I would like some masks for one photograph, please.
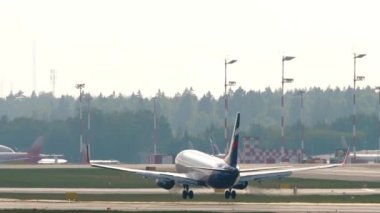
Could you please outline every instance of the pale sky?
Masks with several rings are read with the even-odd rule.
[[[279,88],[281,84],[281,56],[286,55],[297,56],[294,60],[285,63],[285,77],[295,79],[294,83],[285,85],[287,89],[291,89],[318,86],[324,88],[353,86],[353,53],[367,53],[367,56],[357,61],[357,74],[366,76],[365,82],[360,82],[359,86],[380,86],[380,1],[372,0],[258,0],[254,1],[224,0],[139,0],[132,1],[98,0],[45,0],[1,0],[0,5],[0,96],[6,96],[12,88],[14,92],[22,89],[29,96],[33,88],[33,43],[35,43],[37,91],[51,91],[50,70],[56,70],[56,94],[79,94],[73,85],[83,81],[86,85],[85,91],[96,95],[101,92],[107,96],[113,91],[127,95],[140,90],[144,96],[152,97],[160,88],[167,96],[172,96],[177,92],[181,92],[187,87],[193,87],[195,93],[200,96],[210,90],[216,98],[224,92],[224,58],[237,59],[238,62],[228,67],[228,80],[232,80],[246,90],[262,90],[266,87]]]

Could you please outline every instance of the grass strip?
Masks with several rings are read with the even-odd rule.
[[[19,187],[34,188],[38,187],[47,188],[152,188],[156,187],[155,181],[151,179],[144,179],[138,175],[125,172],[94,168],[85,168],[75,169],[59,168],[49,169],[43,168],[45,169],[0,169],[0,187]],[[291,178],[286,178],[282,180],[267,180],[260,183],[256,182],[251,182],[249,185],[260,188],[293,188],[295,185],[298,188],[360,188],[380,188],[380,182],[352,181],[330,180]]]

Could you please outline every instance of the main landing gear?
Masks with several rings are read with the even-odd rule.
[[[235,190],[229,189],[225,191],[225,198],[228,199],[231,197],[233,199],[237,198],[236,197],[236,193]]]
[[[189,186],[187,185],[183,185],[183,189],[184,188],[182,192],[182,197],[183,199],[187,199],[187,196],[189,199],[193,199],[194,195],[193,191],[191,190],[189,190]]]

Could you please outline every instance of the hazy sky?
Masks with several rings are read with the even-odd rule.
[[[259,0],[255,1],[221,0],[152,0],[120,1],[106,0],[102,1],[66,0],[59,1],[49,0],[1,0],[0,5],[0,95],[7,95],[12,88],[13,91],[24,90],[28,96],[33,89],[33,42],[36,48],[37,91],[51,91],[50,69],[56,70],[56,94],[77,94],[74,84],[81,82],[86,84],[85,90],[95,95],[101,93],[108,95],[113,91],[128,95],[139,90],[146,96],[152,96],[160,89],[170,96],[182,91],[187,87],[192,87],[198,96],[210,91],[217,97],[224,92],[224,57],[239,60],[228,68],[228,79],[236,81],[237,85],[247,90],[262,90],[266,87],[279,88],[281,84],[281,55],[290,55],[298,57],[285,64],[285,77],[291,77],[295,79],[294,83],[285,86],[289,89],[317,86],[324,87],[346,87],[353,84],[353,53],[367,53],[367,57],[357,60],[357,74],[366,76],[365,82],[360,82],[360,86],[368,85],[373,86],[380,85],[380,1],[360,0]]]

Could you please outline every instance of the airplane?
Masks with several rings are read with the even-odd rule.
[[[10,148],[6,146],[2,145],[0,145],[0,163],[38,163],[38,161],[42,159],[42,155],[41,157],[40,152],[43,142],[43,137],[39,136],[35,141],[28,152],[17,152]]]
[[[41,164],[66,164],[67,162],[67,160],[63,158],[64,156],[60,154],[41,154],[41,159],[36,163]]]
[[[194,147],[191,141],[192,140],[188,140],[188,148],[190,149],[194,149]]]
[[[230,198],[235,199],[236,195],[235,189],[245,189],[248,185],[248,181],[259,181],[267,179],[279,179],[288,176],[293,172],[336,167],[343,165],[345,161],[340,164],[334,164],[300,168],[270,169],[265,168],[239,169],[238,164],[239,127],[240,125],[240,113],[237,113],[229,150],[224,159],[219,158],[196,150],[185,150],[180,152],[175,159],[175,164],[176,172],[152,171],[96,164],[91,164],[91,166],[101,168],[129,172],[141,175],[145,178],[152,178],[156,179],[156,185],[169,191],[175,185],[179,185],[183,187],[182,196],[183,199],[193,199],[194,193],[189,187],[210,187],[216,189],[225,189],[224,195],[226,199]]]
[[[348,157],[353,160],[357,162],[359,162],[358,161],[363,163],[370,162],[375,162],[379,161],[380,157],[380,150],[376,149],[378,150],[360,150],[355,152],[357,153],[350,153]],[[341,142],[343,149],[344,150],[348,150],[349,145],[348,144],[346,140],[345,136],[341,136]]]
[[[118,160],[110,159],[108,160],[90,160],[90,163],[95,164],[118,164],[121,162]]]
[[[51,155],[46,154],[42,154],[40,153],[43,143],[44,138],[40,135],[34,142],[28,152],[17,152],[11,148],[3,145],[0,145],[0,164],[4,163],[5,164],[19,164],[17,163],[24,164],[60,164],[67,163],[67,160],[62,158],[57,158],[59,157],[63,157],[63,155],[59,155],[55,154]]]
[[[210,142],[212,154],[213,155],[220,158],[224,158],[225,156],[225,154],[222,154],[219,149],[216,143],[213,143],[213,140],[211,136],[210,138]]]

